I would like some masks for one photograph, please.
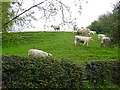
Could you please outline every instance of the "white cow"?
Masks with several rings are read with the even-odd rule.
[[[98,34],[98,40],[101,40],[101,38],[107,36],[103,34]]]
[[[93,37],[88,37],[80,36],[76,35],[75,38],[75,42],[74,40],[75,47],[78,42],[79,45],[81,41],[82,42],[84,43],[83,46],[86,44],[88,47],[88,42],[94,39],[91,38]]]
[[[60,30],[60,26],[58,25],[52,25],[50,26],[54,28],[54,30]]]
[[[77,30],[77,35],[82,34],[82,35],[90,33],[89,32],[89,30],[88,29],[84,29],[83,27],[79,28]]]
[[[53,57],[52,54],[45,52],[41,50],[35,49],[30,49],[28,52],[28,56],[30,57],[39,58],[46,57],[50,58]]]
[[[110,41],[111,41],[109,37],[104,36],[104,37],[101,38],[101,47],[106,44],[110,47],[111,45],[110,46]]]
[[[73,29],[73,33],[76,33],[77,35],[82,34],[83,35],[84,34],[88,34],[89,30],[88,29],[84,29],[84,27],[77,27],[77,25],[74,25]]]
[[[96,31],[89,31],[88,35],[89,33],[89,35],[92,34],[96,34]]]

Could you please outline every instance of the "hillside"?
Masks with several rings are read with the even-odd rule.
[[[100,47],[100,41],[98,41],[97,34],[92,36],[94,40],[90,42],[88,47],[86,46],[82,46],[82,44],[80,45],[74,46],[74,37],[75,35],[71,32],[23,32],[19,33],[13,33],[3,34],[2,41],[2,54],[5,55],[14,55],[23,56],[27,57],[27,54],[28,50],[32,48],[44,50],[44,51],[49,52],[52,54],[55,59],[57,59],[66,58],[76,62],[82,62],[92,60],[116,60],[118,57],[118,47],[114,46],[115,47],[110,48],[106,46],[104,47]]]

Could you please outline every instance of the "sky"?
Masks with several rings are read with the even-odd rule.
[[[73,8],[72,9],[75,13],[75,15],[72,17],[77,17],[76,22],[77,26],[83,27],[87,28],[86,27],[92,23],[90,22],[94,22],[93,21],[98,19],[99,16],[108,12],[112,12],[113,8],[113,4],[117,4],[115,3],[119,0],[88,0],[84,1],[86,0],[82,0],[83,2],[81,3],[82,7],[81,15],[76,14],[75,9],[76,10],[77,9]],[[40,19],[39,21],[34,21],[32,22],[35,28],[33,29],[34,28],[27,29],[27,28],[22,31],[36,31],[43,30],[43,21],[42,23]],[[72,6],[73,5],[71,1],[70,3],[70,0],[69,1],[68,3],[68,0],[64,0],[67,5],[67,3]],[[26,1],[25,5],[25,8],[28,8],[30,4],[31,3],[27,3]],[[48,29],[44,29],[46,30],[44,31],[49,30],[53,31],[54,30],[50,27],[48,27]],[[59,21],[61,20],[56,21],[58,20],[55,21],[51,23],[50,24],[54,23],[59,24]],[[68,28],[65,27],[64,31],[65,30],[69,31]],[[40,15],[35,15],[38,17]],[[72,30],[71,28],[70,32]],[[85,2],[87,1],[87,3]],[[40,12],[38,13],[40,14]],[[59,19],[59,16],[58,17]],[[63,28],[62,29],[63,31]]]
[[[88,3],[87,4],[83,4],[83,10],[80,18],[83,22],[84,23],[80,22],[80,26],[81,25],[85,27],[87,26],[92,22],[97,19],[98,19],[99,16],[108,12],[111,12],[113,9],[113,4],[117,3],[116,2],[116,0],[88,0]]]

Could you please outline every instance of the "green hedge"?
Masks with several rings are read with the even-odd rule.
[[[86,67],[86,74],[87,78],[91,84],[99,87],[101,85],[105,83],[110,82],[116,84],[120,86],[120,61],[89,61],[91,62],[87,62]]]
[[[3,79],[2,87],[5,88],[77,88],[79,90],[82,86],[82,72],[81,67],[77,67],[74,63],[67,61],[61,60],[46,59],[48,58],[36,59],[35,58],[33,59],[16,56],[3,56],[2,58],[3,62],[2,67],[3,73],[2,81]]]
[[[110,88],[115,85],[119,86],[116,88],[118,89],[120,85],[120,61],[92,61],[81,64],[77,64],[65,59],[59,60],[50,59],[46,58],[37,59],[33,58],[28,58],[16,56],[2,56],[3,63],[2,64],[2,88],[51,88],[49,89],[58,88],[67,88],[72,89],[79,90],[83,88],[86,90],[88,90],[87,87],[90,90],[103,88],[107,86],[111,87]],[[104,90],[106,89],[101,89]]]

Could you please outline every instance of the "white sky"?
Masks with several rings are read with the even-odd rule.
[[[73,17],[77,17],[76,23],[77,25],[82,27],[86,27],[92,23],[90,22],[94,22],[93,21],[98,19],[99,16],[108,12],[111,12],[113,9],[113,4],[117,4],[115,3],[119,0],[85,0],[89,2],[88,3],[84,2],[82,2],[82,8],[83,10],[81,11],[81,15],[78,16],[75,12],[75,16]],[[43,22],[39,22],[42,20],[35,22],[33,22],[34,27],[35,26],[34,30],[37,30],[38,31],[43,29]],[[29,7],[30,3],[26,2],[28,3],[25,5],[27,9]],[[63,0],[68,2],[64,2],[70,4],[70,0]],[[28,30],[26,28],[25,31],[29,31],[33,30],[32,28]],[[55,23],[59,24],[60,23],[56,21],[56,23],[55,21],[52,23]],[[52,30],[54,29],[50,28],[47,30],[52,29]],[[72,9],[75,10],[75,8]],[[37,16],[39,16],[38,14]]]
[[[107,13],[107,11],[111,12],[113,9],[113,4],[117,3],[116,2],[116,0],[88,0],[88,3],[83,5],[83,9],[80,19],[82,19],[80,20],[84,22],[79,22],[81,23],[79,24],[85,27],[87,26],[92,22],[97,19],[98,19],[99,16],[103,14]]]

